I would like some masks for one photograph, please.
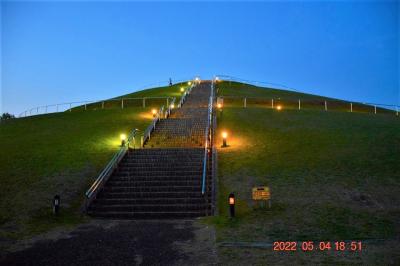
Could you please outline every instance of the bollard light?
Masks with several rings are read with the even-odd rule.
[[[223,131],[225,132],[222,132],[223,143],[222,147],[227,147],[227,136],[228,136],[227,132]]]
[[[282,108],[282,107],[283,106],[279,105],[276,107],[279,112]]]
[[[235,197],[233,193],[230,193],[228,199],[230,211],[230,217],[235,217]]]
[[[184,92],[184,88],[182,86],[180,89],[181,94],[182,93]]]
[[[218,103],[217,106],[218,109],[221,109],[222,108],[222,104]]]
[[[152,109],[152,111],[151,111],[154,119],[155,115],[156,117],[157,110],[156,109]]]
[[[192,82],[189,81],[188,84],[189,86],[192,85]]]
[[[125,146],[126,139],[126,135],[125,134],[121,134],[120,137],[121,143],[121,147]]]
[[[171,104],[170,107],[172,110],[174,108],[174,104]]]
[[[59,212],[60,206],[60,197],[59,195],[55,195],[53,199],[53,212],[56,216]]]

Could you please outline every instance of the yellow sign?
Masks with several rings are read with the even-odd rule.
[[[253,200],[269,200],[270,198],[270,192],[269,187],[263,186],[265,187],[254,187],[252,190],[252,196]]]

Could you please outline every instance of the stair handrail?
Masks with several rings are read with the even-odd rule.
[[[180,100],[179,105],[178,103],[178,108],[182,108],[181,107],[185,101],[187,97],[187,95],[189,95],[194,85],[193,83],[184,93]]]
[[[122,145],[99,175],[88,190],[86,191],[85,196],[86,196],[85,203],[85,211],[87,208],[108,179],[116,167],[125,155],[129,148],[131,141],[135,142],[135,136],[138,129],[133,129],[129,135],[124,145]]]
[[[204,151],[203,166],[202,183],[202,187],[201,192],[203,196],[205,193],[206,182],[207,170],[207,163],[208,153],[209,148],[212,148],[210,144],[211,144],[211,140],[212,136],[211,131],[211,124],[213,109],[213,105],[214,87],[214,83],[212,80],[211,87],[211,95],[209,99],[208,110],[207,120],[207,124],[205,132],[205,144]]]
[[[158,111],[149,126],[147,127],[142,136],[141,145],[143,147],[148,138],[149,140],[151,136],[151,134],[156,127],[156,125],[160,120],[161,119],[164,112],[164,104]],[[175,99],[174,97],[173,101]]]
[[[168,118],[170,116],[171,112],[174,107],[176,98],[174,97],[168,107],[165,114],[165,118]]]

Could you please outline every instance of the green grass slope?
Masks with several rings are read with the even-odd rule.
[[[150,122],[152,118],[149,110],[166,103],[162,102],[147,102],[146,107],[125,105],[124,110],[118,105],[107,105],[105,109],[95,108],[75,108],[70,112],[57,113],[10,120],[0,125],[0,183],[1,187],[0,200],[0,237],[18,238],[44,231],[55,226],[73,224],[82,221],[79,210],[85,191],[119,148],[120,142],[119,137],[121,133],[129,134],[130,130],[137,128],[143,132]],[[179,88],[185,84],[175,84],[177,85],[146,90],[130,94],[129,97],[152,97],[156,96],[171,97],[176,97],[181,95]],[[60,194],[63,208],[60,217],[53,217],[51,213],[51,202],[54,194]],[[141,142],[138,136],[137,143]]]
[[[228,147],[218,149],[219,199],[218,203],[220,215],[212,219],[217,226],[217,242],[236,241],[327,241],[369,239],[392,239],[400,235],[400,148],[400,118],[392,114],[375,114],[340,112],[326,112],[312,107],[306,110],[287,109],[279,110],[267,108],[262,104],[253,104],[244,109],[240,103],[226,101],[222,113],[218,114],[217,146],[221,145],[221,131],[228,131]],[[220,253],[223,263],[241,262],[260,264],[267,262],[280,263],[286,259],[288,263],[377,263],[393,263],[400,255],[392,244],[384,244],[373,253],[373,246],[363,254],[338,254],[333,251],[322,255],[315,254],[306,256],[299,254],[292,256],[271,251],[263,252],[256,250],[221,248]],[[297,99],[300,95],[290,92],[284,92],[284,96],[278,91],[261,89],[237,83],[234,88],[229,88],[229,82],[219,83],[219,95],[276,97]],[[272,208],[268,210],[256,208],[251,198],[251,187],[263,185],[270,186],[272,193]],[[232,220],[228,218],[227,196],[230,192],[234,192],[237,199],[237,218]],[[315,99],[319,96],[301,95],[303,99]]]

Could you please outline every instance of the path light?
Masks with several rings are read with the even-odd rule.
[[[174,104],[171,104],[170,107],[172,110],[174,108]]]
[[[223,131],[225,132],[222,132],[223,143],[222,147],[227,147],[227,136],[228,136],[227,132]]]
[[[215,81],[218,82],[219,81],[219,77],[215,77]]]
[[[182,87],[180,88],[180,92],[184,93],[182,92],[184,92],[184,88]]]
[[[219,103],[218,102],[217,107],[220,111],[222,109],[222,105],[223,104]]]
[[[126,140],[126,135],[125,134],[121,134],[120,137],[121,143],[121,147],[125,146]]]
[[[276,107],[278,111],[282,109],[282,107],[283,106],[279,105]]]
[[[156,109],[152,109],[152,111],[151,111],[154,119],[155,115],[156,117],[157,110]]]
[[[59,213],[60,203],[60,197],[59,195],[55,195],[53,199],[53,213],[57,215]]]
[[[231,218],[235,217],[235,197],[233,193],[230,193],[228,199],[230,210],[230,217],[233,217]]]
[[[192,85],[192,82],[189,81],[188,84],[189,86]]]

